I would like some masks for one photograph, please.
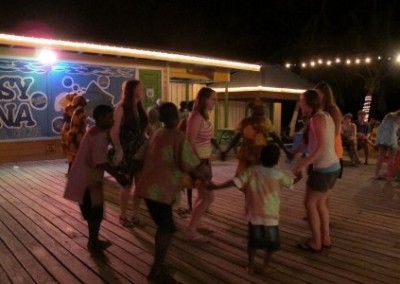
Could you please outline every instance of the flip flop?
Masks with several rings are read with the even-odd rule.
[[[302,243],[300,243],[295,247],[301,250],[310,252],[315,253],[320,253],[322,251],[322,247],[321,249],[316,249],[310,246],[310,244],[306,242]]]

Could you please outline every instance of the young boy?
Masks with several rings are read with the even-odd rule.
[[[286,187],[290,187],[301,179],[300,175],[294,179],[286,175],[274,167],[279,163],[280,153],[280,149],[274,144],[268,144],[262,148],[260,156],[261,165],[250,166],[238,176],[228,181],[218,185],[210,183],[208,189],[218,189],[227,187],[236,186],[245,193],[245,213],[248,224],[248,261],[247,272],[250,274],[254,273],[254,262],[256,253],[256,249],[263,249],[265,253],[263,272],[268,273],[273,271],[269,264],[272,253],[280,249],[279,226],[279,213],[280,201],[279,192],[282,186]]]
[[[127,184],[128,180],[123,176],[117,173],[108,163],[107,152],[109,142],[108,130],[113,126],[113,108],[105,105],[99,105],[94,109],[93,114],[96,124],[88,130],[82,139],[74,162],[69,173],[64,196],[67,199],[78,202],[84,219],[88,222],[89,238],[87,246],[88,250],[92,253],[99,253],[111,245],[109,241],[99,240],[99,233],[100,227],[103,217],[103,206],[104,200],[102,182],[105,170],[109,173],[121,184]]]
[[[150,272],[147,278],[150,281],[159,281],[161,270],[171,238],[176,229],[172,216],[172,206],[174,203],[179,204],[180,192],[182,189],[182,178],[185,172],[196,178],[203,180],[210,179],[196,169],[200,162],[183,133],[177,129],[179,117],[177,107],[172,103],[168,102],[161,105],[159,110],[160,116],[160,121],[164,123],[163,127],[159,129],[150,137],[145,154],[144,166],[135,189],[135,195],[144,199],[150,214],[157,226],[155,238],[155,252],[154,261]]]

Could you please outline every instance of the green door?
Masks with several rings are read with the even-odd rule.
[[[153,106],[156,103],[157,99],[161,98],[161,71],[159,70],[139,70],[139,78],[143,85],[144,89],[143,105],[146,110],[149,106]]]

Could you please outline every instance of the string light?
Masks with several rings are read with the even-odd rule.
[[[343,59],[339,56],[333,59],[327,58],[326,59],[319,57],[316,59],[312,59],[308,61],[302,61],[298,66],[302,68],[313,67],[311,68],[327,66],[325,67],[338,66],[343,64],[346,66],[358,65],[359,66],[368,65],[376,63],[379,61],[385,61],[389,62],[392,61],[399,64],[400,62],[400,53],[395,56],[390,56],[384,57],[380,56],[373,57],[369,56],[363,57],[357,56],[359,57],[352,57],[350,56],[345,59]],[[291,68],[296,66],[296,64],[290,63],[290,65],[286,63],[286,68]]]

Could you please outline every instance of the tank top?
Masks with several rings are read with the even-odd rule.
[[[325,126],[323,132],[325,142],[323,146],[323,150],[321,154],[313,163],[313,167],[316,169],[320,169],[327,168],[331,166],[339,161],[338,157],[335,151],[335,128],[334,121],[328,113],[322,111],[318,111],[315,115],[322,115],[325,120]],[[309,153],[313,152],[317,146],[316,143],[316,138],[312,126],[309,130],[309,143],[308,147]]]

